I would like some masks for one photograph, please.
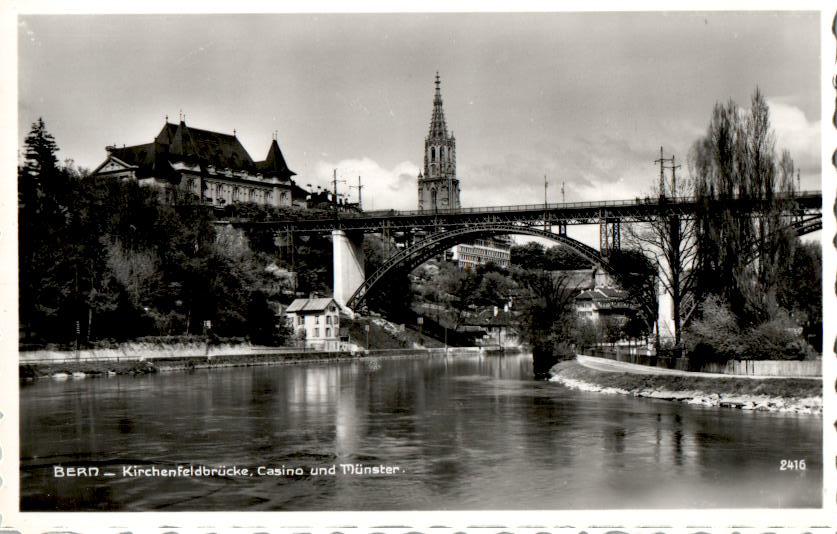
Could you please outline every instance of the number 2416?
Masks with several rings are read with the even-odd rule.
[[[781,460],[779,470],[782,471],[787,471],[791,470],[804,471],[806,468],[806,463],[804,459],[799,459],[795,460]]]

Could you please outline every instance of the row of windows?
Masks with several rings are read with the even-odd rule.
[[[207,199],[213,199],[212,192],[214,192],[214,201],[217,203],[228,203],[243,202],[264,203],[269,204],[273,199],[273,194],[271,190],[267,189],[248,187],[232,186],[224,184],[215,184],[211,190],[205,182],[203,196]],[[196,195],[200,196],[199,185],[199,181],[194,179],[187,179],[187,190]],[[281,205],[290,205],[290,191],[281,191],[279,198]]]
[[[325,325],[339,325],[339,319],[337,316],[325,315]],[[296,325],[300,326],[304,325],[305,316],[298,315],[296,318]],[[320,324],[321,316],[314,316],[314,324]]]
[[[463,256],[466,254],[476,258],[488,258],[508,261],[510,258],[510,253],[506,251],[479,249],[467,247],[462,248]]]
[[[507,266],[509,263],[508,257],[504,258],[497,258],[496,262],[493,258],[487,258],[483,255],[467,254],[460,254],[457,261],[461,263],[476,265],[482,264],[491,261],[500,266]]]
[[[315,326],[312,330],[312,339],[320,337],[320,328]],[[324,330],[324,338],[331,338],[333,329],[327,326]],[[308,331],[303,329],[305,335],[307,339],[308,336]],[[336,329],[334,331],[336,334]]]

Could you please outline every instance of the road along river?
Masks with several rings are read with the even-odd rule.
[[[312,511],[317,510],[722,508],[821,507],[822,474],[822,417],[701,407],[672,402],[570,390],[558,384],[533,379],[531,356],[449,355],[445,356],[375,359],[289,366],[233,368],[61,381],[46,378],[20,386],[21,509],[26,510],[248,510]]]

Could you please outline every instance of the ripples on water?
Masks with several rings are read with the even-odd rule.
[[[427,359],[379,359],[316,365],[237,368],[62,382],[46,380],[21,387],[21,508],[27,510],[119,509],[127,510],[338,510],[819,507],[822,475],[821,417],[748,412],[573,391],[556,384],[533,380],[531,357],[446,356]],[[123,464],[163,467],[191,464],[306,468],[302,477],[157,478],[53,479],[53,465],[89,465],[120,472]],[[387,476],[310,476],[308,467],[356,464],[398,466],[404,473]],[[781,459],[806,459],[806,472],[779,471]]]

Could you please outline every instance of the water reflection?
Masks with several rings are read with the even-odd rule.
[[[449,357],[364,360],[323,365],[242,368],[64,382],[46,380],[21,388],[21,502],[23,509],[213,510],[517,509],[696,507],[817,507],[821,498],[821,418],[746,412],[572,391],[555,384],[535,381],[531,357]],[[84,463],[115,468],[127,463],[169,467],[179,464],[306,467],[347,464],[390,465],[403,469],[398,476],[326,476],[172,479],[53,479],[52,466]],[[780,472],[777,466],[780,458],[806,458],[807,472]]]

